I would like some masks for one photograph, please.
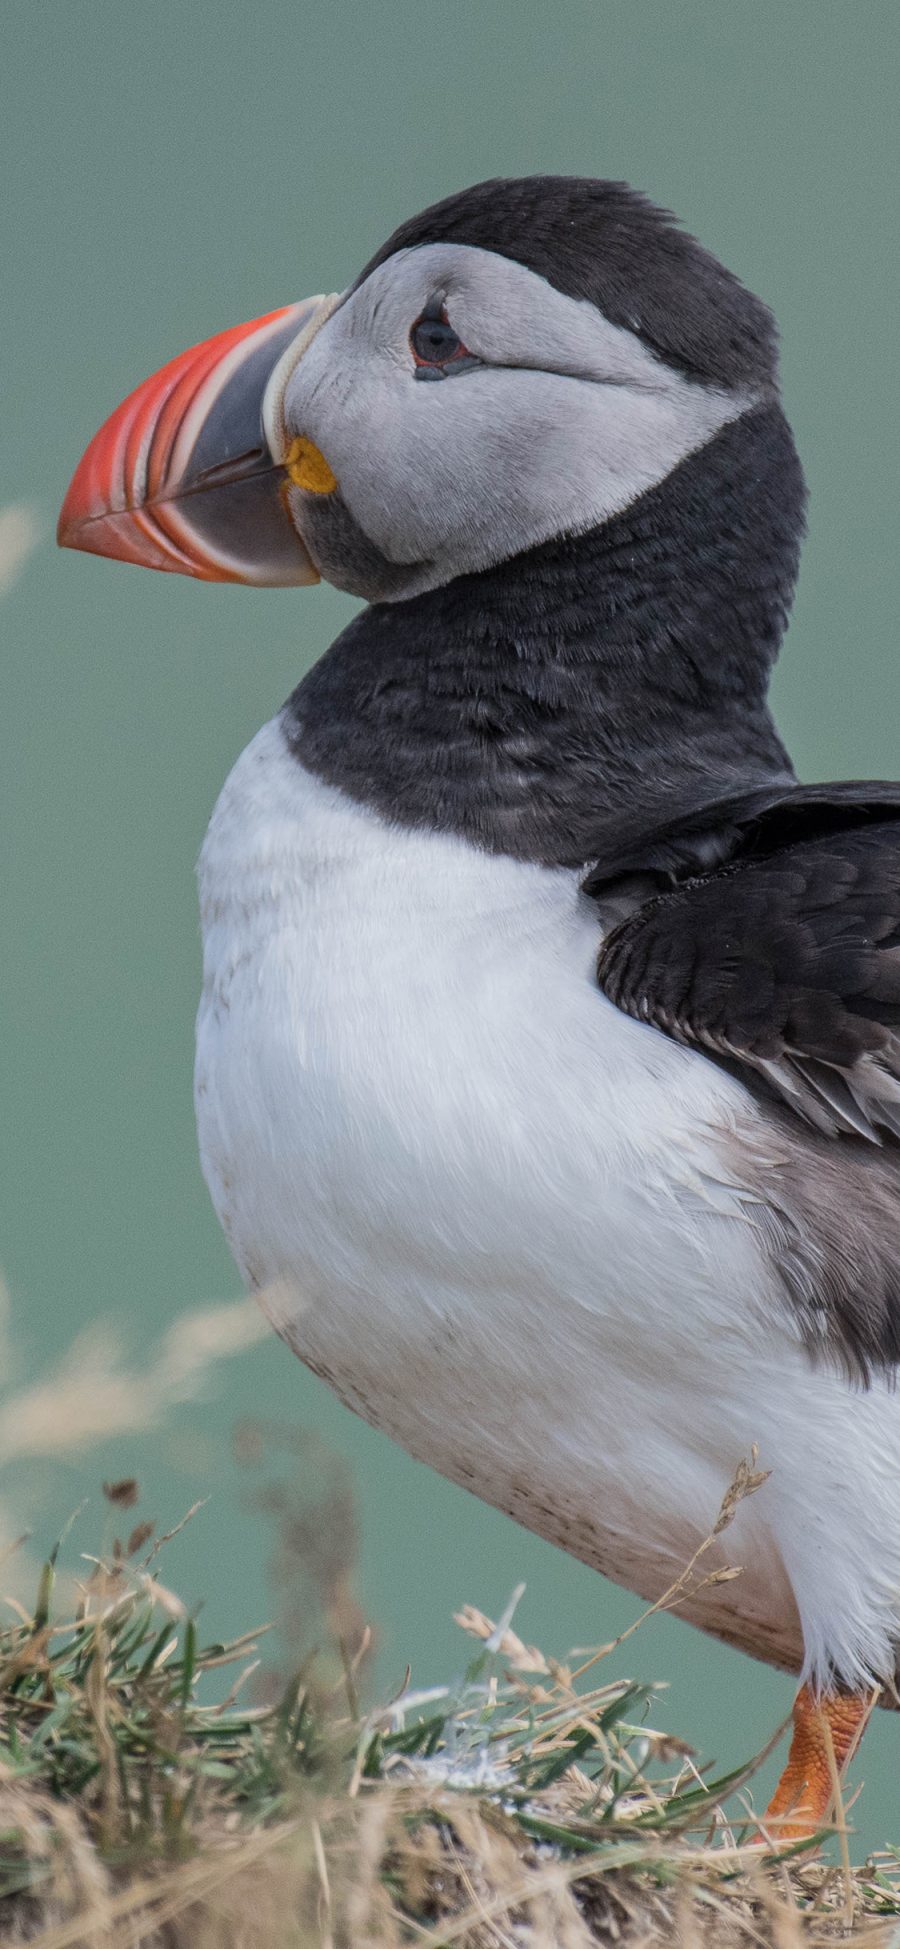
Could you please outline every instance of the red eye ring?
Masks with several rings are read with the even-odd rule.
[[[439,309],[426,308],[410,329],[409,342],[415,364],[420,368],[441,369],[461,360],[471,360],[471,355],[451,325],[444,304]]]

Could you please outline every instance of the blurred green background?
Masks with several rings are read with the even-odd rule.
[[[3,1194],[0,1253],[11,1291],[17,1381],[42,1374],[98,1315],[116,1321],[138,1361],[181,1313],[240,1290],[197,1168],[191,1097],[192,1031],[199,972],[193,865],[215,795],[237,752],[354,611],[336,592],[259,592],[197,585],[54,551],[54,514],[81,449],[107,411],[144,375],[197,338],[314,290],[342,288],[397,221],[448,191],[488,174],[559,170],[627,178],[665,203],[776,309],[782,328],[786,397],[812,487],[811,534],[777,696],[781,722],[804,775],[897,775],[900,765],[896,501],[898,438],[897,112],[900,17],[894,0],[753,0],[497,0],[438,5],[298,0],[156,0],[152,8],[108,0],[5,0],[1,60],[3,395],[0,500],[35,510],[38,544],[3,600]],[[495,1613],[520,1577],[529,1585],[518,1621],[524,1634],[556,1651],[608,1637],[636,1614],[636,1602],[433,1476],[354,1419],[271,1338],[222,1364],[202,1400],[183,1399],[160,1425],[62,1463],[17,1465],[4,1494],[42,1543],[87,1490],[97,1491],[73,1541],[96,1546],[100,1476],[136,1470],[148,1509],[168,1523],[200,1494],[211,1504],[174,1546],[167,1570],[218,1632],[247,1628],[270,1608],[271,1530],[258,1509],[260,1471],[235,1459],[233,1429],[249,1416],[313,1431],[351,1467],[359,1506],[361,1602],[379,1629],[379,1684],[447,1677],[465,1656],[450,1613],[464,1599]],[[672,1681],[660,1716],[722,1762],[742,1760],[789,1707],[790,1682],[662,1619],[621,1654],[643,1676]],[[898,1721],[882,1714],[855,1772],[868,1782],[858,1826],[870,1845],[897,1836]],[[283,1460],[298,1495],[313,1494],[323,1466],[305,1448]]]

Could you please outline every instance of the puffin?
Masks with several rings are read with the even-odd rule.
[[[679,1612],[708,1634],[798,1676],[791,1747],[764,1829],[778,1840],[814,1835],[875,1703],[895,1704],[900,1605],[900,784],[799,782],[766,699],[788,617],[805,523],[805,481],[780,396],[776,328],[770,310],[663,209],[622,182],[537,175],[478,183],[401,224],[343,292],[292,303],[198,344],[137,388],[97,432],[76,470],[59,519],[62,545],[212,582],[299,586],[324,580],[361,599],[357,615],[237,760],[214,810],[199,864],[204,974],[197,1030],[196,1099],[202,1169],[238,1267],[286,1343],[349,1407],[427,1464],[652,1604],[677,1585],[743,1462],[761,1480],[680,1594]]]

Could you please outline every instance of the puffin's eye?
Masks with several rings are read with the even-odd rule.
[[[411,342],[414,355],[418,363],[429,364],[442,364],[459,354],[463,349],[461,342],[446,319],[423,317],[412,327]]]
[[[417,370],[416,377],[445,377],[449,368],[456,370],[477,364],[448,321],[445,308],[425,311],[412,327],[409,340]]]

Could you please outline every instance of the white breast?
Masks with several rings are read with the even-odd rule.
[[[844,1383],[811,1368],[769,1274],[741,1188],[727,1182],[718,1132],[748,1112],[746,1092],[719,1069],[613,1009],[592,980],[600,930],[574,874],[484,855],[452,838],[395,829],[306,773],[289,752],[277,719],[262,730],[235,766],[213,816],[200,867],[205,979],[198,1026],[197,1103],[203,1169],[237,1260],[285,1337],[349,1404],[424,1460],[647,1597],[656,1597],[710,1524],[735,1465],[755,1440],[768,1467],[809,1468],[804,1415],[846,1425]],[[788,1664],[800,1658],[798,1614],[816,1637],[821,1577],[790,1568],[796,1499],[767,1488],[743,1508],[736,1529],[746,1576],[696,1600],[705,1625]]]

